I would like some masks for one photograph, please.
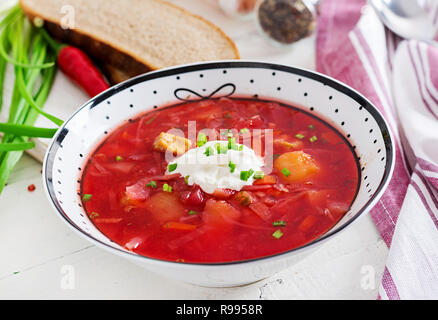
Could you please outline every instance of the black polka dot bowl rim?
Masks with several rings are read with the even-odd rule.
[[[81,236],[100,247],[131,260],[150,270],[175,279],[206,286],[232,286],[253,282],[271,275],[294,263],[332,237],[348,227],[359,217],[370,210],[379,200],[388,184],[394,168],[395,157],[393,140],[389,127],[381,113],[368,99],[352,88],[334,79],[319,73],[290,66],[261,62],[236,60],[230,61],[208,62],[179,66],[143,74],[112,87],[87,102],[70,117],[57,132],[50,144],[43,165],[43,179],[46,193],[52,206],[61,219]],[[349,211],[334,227],[317,239],[301,247],[278,254],[255,259],[221,263],[184,263],[161,260],[138,255],[113,242],[97,230],[84,211],[78,193],[81,175],[88,155],[105,136],[125,122],[130,121],[140,114],[172,103],[222,97],[245,97],[252,99],[275,101],[294,107],[322,120],[342,133],[357,158],[359,179],[358,191]]]

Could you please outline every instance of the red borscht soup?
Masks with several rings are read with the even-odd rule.
[[[338,222],[348,210],[357,193],[359,173],[357,158],[345,138],[333,128],[320,119],[297,108],[276,102],[238,98],[223,98],[183,103],[159,108],[131,120],[108,135],[89,157],[81,181],[80,192],[83,205],[89,217],[98,229],[109,238],[127,249],[144,256],[171,261],[195,263],[219,263],[259,258],[287,251],[308,243],[324,234]],[[193,163],[187,160],[194,155],[197,162]],[[239,157],[226,158],[231,155]]]

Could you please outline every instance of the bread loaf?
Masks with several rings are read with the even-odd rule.
[[[100,64],[112,83],[116,83],[131,77],[148,71],[181,64],[204,61],[232,59],[239,59],[239,53],[233,41],[220,29],[206,20],[170,3],[158,0],[20,0],[20,4],[24,12],[32,21],[37,17],[43,19],[45,27],[51,35],[60,41],[76,46],[82,49]]]

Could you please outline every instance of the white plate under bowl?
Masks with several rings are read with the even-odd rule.
[[[378,201],[389,181],[394,167],[394,147],[389,129],[380,112],[364,97],[356,91],[338,81],[318,73],[288,66],[248,61],[220,61],[179,66],[145,74],[126,81],[109,89],[89,101],[67,120],[54,137],[47,151],[43,167],[43,178],[47,195],[57,214],[81,236],[101,247],[141,265],[154,272],[179,280],[205,286],[234,286],[253,282],[269,276],[289,266],[348,226],[357,218],[368,211]],[[84,212],[78,193],[81,175],[88,155],[111,131],[144,112],[171,103],[187,100],[224,97],[232,98],[242,96],[281,101],[298,107],[308,114],[323,118],[330,125],[342,132],[356,154],[360,164],[359,175],[360,181],[358,191],[349,211],[332,229],[319,238],[299,248],[266,257],[238,262],[205,264],[172,262],[141,256],[125,249],[109,239],[96,228]]]

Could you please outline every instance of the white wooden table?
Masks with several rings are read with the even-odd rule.
[[[43,191],[41,175],[41,164],[26,154],[14,170],[0,199],[0,299],[375,299],[388,251],[369,216],[363,216],[313,254],[292,267],[268,279],[246,286],[231,288],[204,288],[173,281],[151,273],[123,259],[94,246],[69,229],[53,212]],[[236,41],[243,59],[267,61],[314,69],[314,37],[304,40],[290,50],[272,48],[258,35],[252,23],[233,20],[224,16],[212,2],[200,0],[181,0],[173,2],[205,17],[218,25]],[[76,108],[86,101],[86,96],[70,83],[62,74],[58,74],[52,93],[45,107],[48,111],[65,118]],[[65,286],[65,275],[74,276],[70,285]],[[31,184],[37,185],[35,192],[28,192],[26,187]],[[6,91],[10,92],[12,81],[6,83]],[[49,125],[41,120],[39,125]]]

